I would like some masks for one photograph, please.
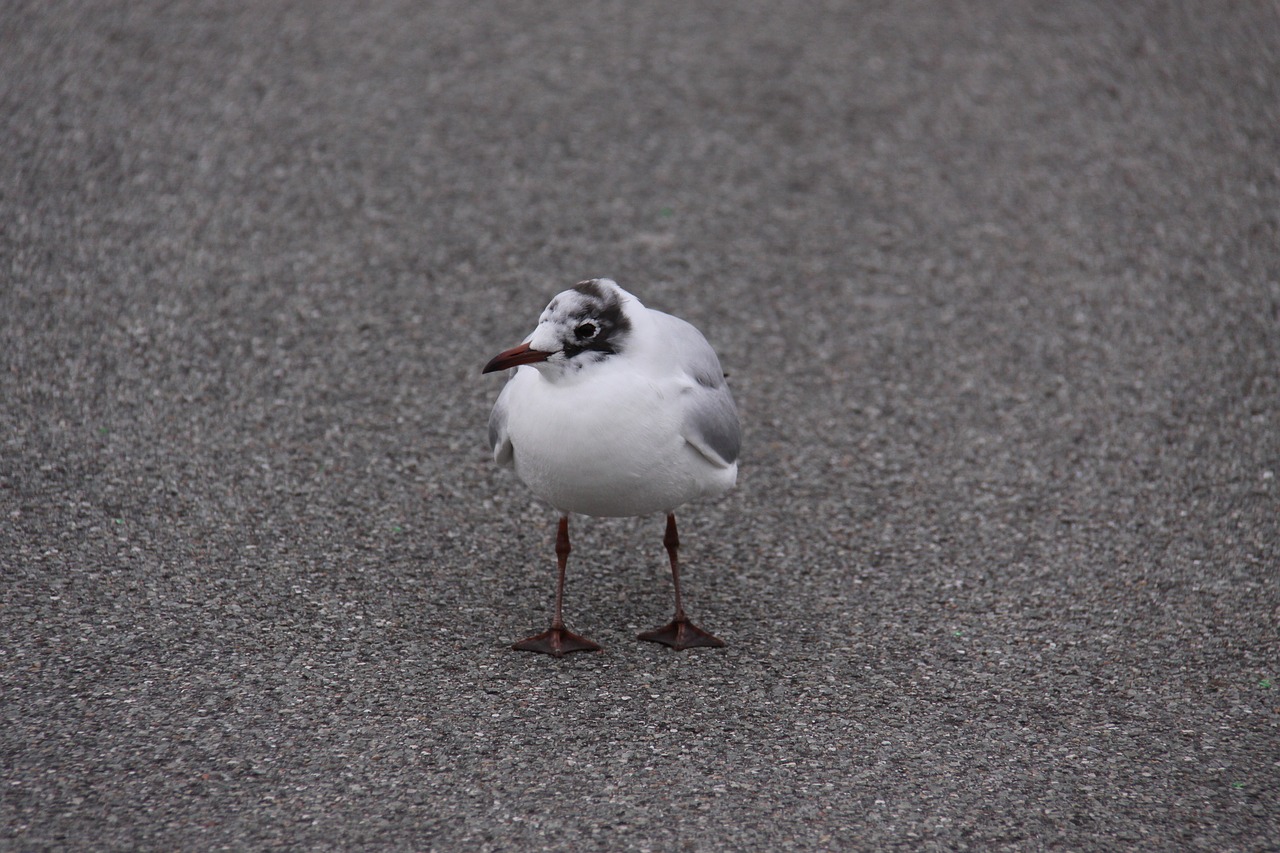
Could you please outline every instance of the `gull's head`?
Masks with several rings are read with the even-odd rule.
[[[538,325],[525,342],[494,357],[481,372],[487,373],[527,364],[534,366],[549,378],[575,372],[589,365],[601,362],[625,350],[633,328],[628,310],[639,303],[611,279],[594,279],[582,282],[554,297],[539,318]]]

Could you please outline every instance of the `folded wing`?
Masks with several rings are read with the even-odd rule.
[[[691,381],[681,391],[681,402],[683,411],[682,434],[686,441],[715,466],[726,468],[738,461],[741,434],[737,411],[716,353],[700,332],[688,322],[654,311],[657,320],[664,328],[670,355]]]
[[[494,459],[499,464],[505,466],[511,466],[513,462],[513,448],[509,435],[507,426],[508,416],[508,400],[512,385],[509,379],[498,398],[490,415],[488,423],[488,436]]]

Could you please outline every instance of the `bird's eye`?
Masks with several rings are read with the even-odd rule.
[[[593,323],[585,322],[578,325],[574,331],[575,336],[580,340],[588,340],[594,337],[597,332],[597,328]]]

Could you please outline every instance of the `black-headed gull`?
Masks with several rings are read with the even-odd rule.
[[[724,646],[724,642],[693,624],[685,614],[681,599],[675,509],[692,500],[720,495],[735,485],[740,441],[738,414],[715,351],[697,329],[679,318],[648,308],[610,279],[583,281],[553,298],[524,342],[495,356],[482,373],[517,368],[499,395],[487,425],[495,462],[512,467],[529,488],[560,512],[556,549],[558,569],[554,616],[549,630],[516,643],[512,648],[556,655],[601,649],[597,644],[566,629],[562,617],[565,570],[569,551],[568,514],[619,517],[664,512],[667,518],[664,542],[670,561],[675,597],[675,615],[670,624],[638,636],[679,650],[699,646]]]

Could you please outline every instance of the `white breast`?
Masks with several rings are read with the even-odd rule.
[[[683,438],[681,406],[675,404],[678,395],[691,391],[691,380],[684,376],[658,380],[607,363],[587,372],[586,380],[551,383],[532,367],[521,367],[511,381],[507,403],[507,428],[516,472],[531,490],[561,511],[600,516],[627,516],[670,511],[691,500],[717,495],[734,486],[737,464],[725,467],[712,464]]]

